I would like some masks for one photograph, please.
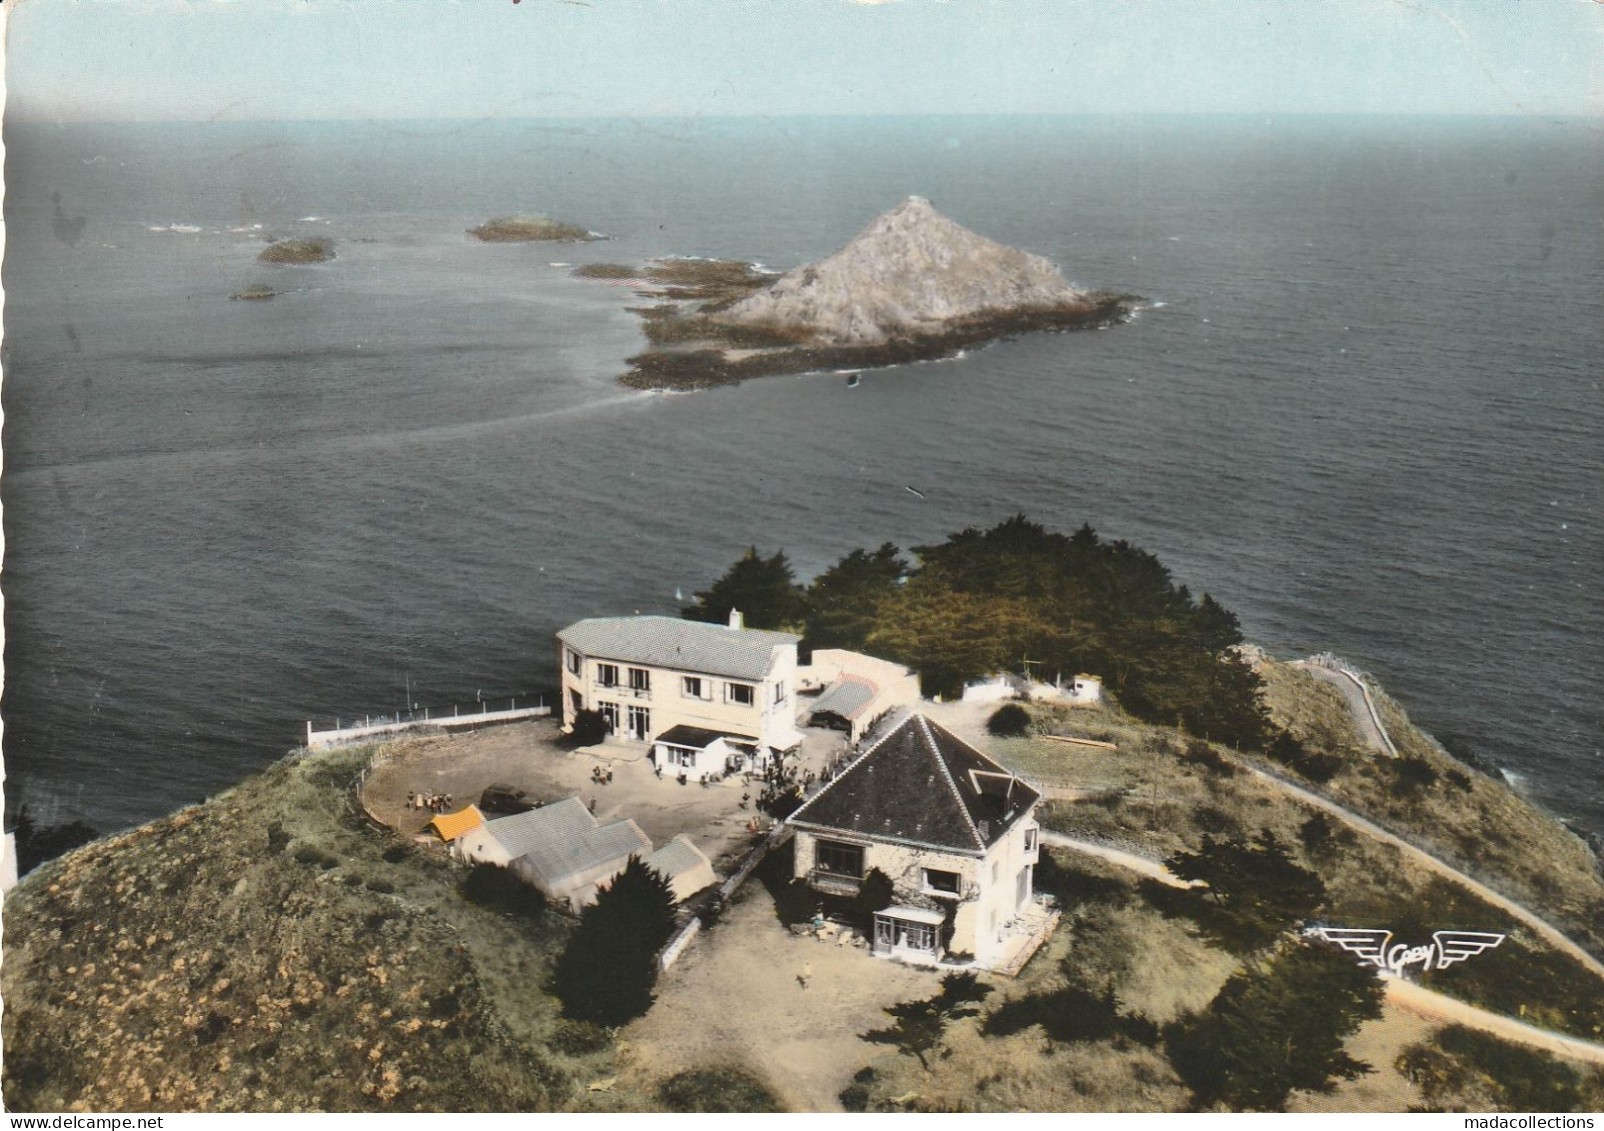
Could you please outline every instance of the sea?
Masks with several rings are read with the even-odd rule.
[[[1463,742],[1576,827],[1604,833],[1604,513],[1604,124],[1594,119],[1173,117],[713,119],[6,125],[4,369],[4,752],[8,808],[115,832],[221,791],[291,750],[310,719],[477,701],[554,684],[554,631],[581,616],[671,612],[749,547],[786,554],[804,581],[854,547],[915,546],[1019,512],[1066,533],[1084,524],[1157,553],[1178,581],[1236,611],[1247,636],[1281,658],[1331,650],[1371,673],[1431,732]],[[572,265],[678,256],[732,257],[784,269],[824,256],[911,193],[984,236],[1050,257],[1078,285],[1143,296],[1133,322],[1098,332],[1024,335],[946,360],[866,372],[772,377],[706,393],[629,392],[614,380],[643,343],[630,289],[571,276]],[[543,212],[607,236],[590,244],[480,244],[465,233],[489,217]],[[267,267],[256,260],[266,238],[331,238],[338,257],[320,265]],[[229,300],[258,282],[283,292],[266,303]]]

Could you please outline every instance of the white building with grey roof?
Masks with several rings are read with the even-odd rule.
[[[636,616],[583,619],[557,633],[564,717],[570,722],[579,710],[599,710],[616,740],[650,745],[653,761],[663,774],[699,778],[763,765],[772,754],[793,749],[803,740],[795,722],[798,635],[744,628],[737,612],[726,625],[661,616]]]

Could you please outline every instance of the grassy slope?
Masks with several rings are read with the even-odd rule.
[[[456,893],[459,870],[441,858],[398,843],[351,813],[348,788],[366,753],[346,751],[282,762],[221,797],[43,865],[8,897],[5,908],[4,1099],[9,1110],[475,1110],[539,1110],[587,1101],[574,1084],[611,1071],[611,1046],[567,1057],[547,1043],[577,1047],[541,985],[567,930],[564,919],[541,909],[512,917],[470,904]]]
[[[1096,795],[1091,801],[1048,803],[1042,810],[1043,825],[1068,834],[1114,844],[1156,859],[1199,846],[1204,835],[1249,837],[1266,828],[1297,849],[1302,863],[1318,872],[1328,887],[1323,917],[1345,926],[1387,927],[1412,940],[1447,927],[1512,931],[1505,945],[1474,960],[1423,976],[1424,984],[1472,1003],[1596,1040],[1604,1031],[1604,983],[1525,929],[1512,929],[1508,915],[1403,857],[1397,849],[1334,823],[1335,834],[1325,846],[1303,845],[1299,832],[1313,812],[1272,785],[1240,772],[1233,774],[1182,759],[1184,740],[1171,729],[1133,722],[1113,708],[1075,709],[1037,707],[1038,727],[1115,741],[1120,749],[1112,752],[1031,738],[993,741],[993,754],[1025,777],[1073,784]],[[1497,783],[1483,779],[1470,794],[1442,779],[1415,806],[1449,823],[1457,806],[1478,804],[1485,794],[1504,793],[1491,803],[1523,814],[1531,827],[1531,865],[1539,868],[1571,834]],[[1337,781],[1366,774],[1370,760],[1351,748],[1352,765]],[[1297,710],[1296,699],[1281,689],[1280,710]],[[1361,813],[1370,813],[1360,797],[1338,796]],[[1597,885],[1597,879],[1577,870],[1569,882]],[[1512,839],[1510,863],[1528,859]],[[1388,822],[1413,832],[1413,823],[1400,819]],[[1316,697],[1329,689],[1311,679]]]
[[[1402,755],[1427,762],[1441,777],[1432,787],[1402,797],[1392,789],[1386,761],[1360,755],[1345,703],[1335,689],[1302,671],[1272,662],[1261,667],[1271,714],[1314,748],[1343,756],[1345,768],[1322,790],[1333,799],[1399,833],[1451,865],[1543,915],[1597,954],[1604,954],[1604,883],[1583,840],[1502,782],[1462,766],[1410,723],[1403,709],[1376,687],[1372,687],[1384,723]]]

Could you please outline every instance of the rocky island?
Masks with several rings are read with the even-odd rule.
[[[275,264],[302,264],[326,262],[336,257],[331,240],[318,238],[294,238],[273,241],[257,256],[260,262]]]
[[[746,264],[692,260],[659,262],[643,271],[643,285],[666,284],[669,290],[644,291],[662,301],[640,310],[652,348],[630,359],[632,369],[620,379],[629,386],[652,389],[688,389],[735,383],[750,377],[821,369],[866,368],[949,356],[962,348],[1029,331],[1098,328],[1127,320],[1132,296],[1078,290],[1047,259],[988,240],[942,215],[924,198],[912,197],[875,220],[837,253],[774,278]]]
[[[470,230],[469,234],[483,242],[588,242],[600,238],[585,228],[537,215],[529,216],[521,215],[492,219]]]

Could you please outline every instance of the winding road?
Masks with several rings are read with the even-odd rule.
[[[1388,1003],[1416,1015],[1448,1024],[1462,1024],[1519,1043],[1604,1066],[1604,1045],[1560,1034],[1461,1001],[1400,978],[1383,975]],[[1433,870],[1476,891],[1544,933],[1545,937],[1604,976],[1604,966],[1558,931],[1511,902],[1360,817],[1312,793],[1244,764],[1243,768],[1290,790],[1305,800],[1371,834],[1398,845]],[[1177,889],[1198,886],[1172,874],[1162,863],[1135,854],[1043,829],[1040,836],[1043,844],[1093,856]]]

